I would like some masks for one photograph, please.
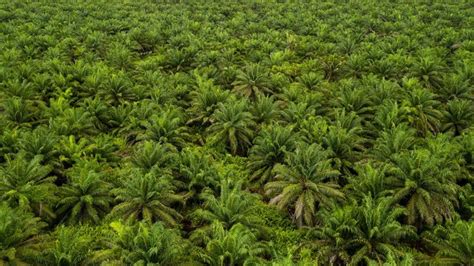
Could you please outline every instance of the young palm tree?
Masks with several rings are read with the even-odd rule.
[[[418,149],[413,151],[394,155],[394,174],[397,179],[398,186],[395,190],[395,199],[407,207],[407,219],[408,223],[420,227],[425,224],[429,226],[442,222],[452,220],[456,215],[455,208],[457,204],[456,196],[459,190],[459,186],[455,182],[455,173],[452,166],[447,166],[443,157],[431,152],[427,150]]]
[[[337,169],[342,173],[347,174],[353,172],[353,166],[354,162],[358,160],[361,152],[365,150],[364,144],[364,140],[359,134],[362,128],[356,127],[348,130],[339,126],[329,126],[327,134],[323,138],[323,146],[331,150],[332,152],[329,157],[333,159],[333,163],[336,169]]]
[[[373,147],[370,152],[372,154],[368,156],[370,156],[376,160],[384,162],[391,162],[396,155],[407,151],[412,150],[417,142],[416,136],[416,131],[404,124],[393,127],[381,132],[380,136],[376,139]]]
[[[213,164],[213,158],[206,149],[201,150],[201,148],[186,148],[181,151],[177,167],[177,171],[179,174],[179,180],[187,185],[187,190],[194,194],[206,188],[216,191],[220,183],[219,182],[220,177],[217,168]]]
[[[66,227],[63,225],[57,227],[51,235],[51,242],[43,252],[44,256],[38,256],[39,261],[36,263],[43,265],[83,265],[87,263],[92,254],[92,250],[96,248],[98,239],[101,233],[101,231],[89,226],[74,226]]]
[[[209,225],[214,222],[218,222],[221,223],[224,229],[228,230],[234,225],[239,223],[251,229],[257,229],[259,232],[263,227],[260,216],[259,218],[256,213],[257,203],[256,205],[257,199],[254,195],[242,191],[241,183],[231,184],[235,183],[228,180],[222,180],[220,187],[220,192],[219,196],[214,195],[213,191],[208,189],[201,193],[201,198],[204,200],[203,207],[196,210],[191,214],[192,219],[199,224],[207,224],[192,233],[201,239],[203,233],[204,234],[209,233]]]
[[[26,265],[29,263],[34,263],[35,257],[39,256],[42,249],[41,246],[41,236],[39,235],[46,224],[40,221],[40,218],[34,217],[30,214],[19,209],[11,209],[5,201],[0,204],[0,265]]]
[[[173,160],[174,156],[174,148],[172,145],[162,144],[151,141],[145,141],[135,149],[134,153],[131,158],[133,165],[139,168],[144,170],[146,172],[150,172],[153,168],[158,167],[163,167],[168,165]]]
[[[94,132],[94,125],[93,125],[90,113],[83,108],[69,108],[65,110],[61,115],[56,117],[50,118],[49,123],[49,127],[51,130],[59,135],[68,136],[72,135],[77,136],[85,135]]]
[[[323,223],[321,226],[309,228],[306,237],[308,240],[302,242],[302,247],[307,247],[316,252],[316,256],[321,263],[326,263],[332,265],[347,265],[350,261],[351,256],[350,252],[351,246],[351,239],[356,235],[357,229],[357,221],[355,218],[355,208],[350,205],[345,205],[345,206],[332,209],[321,210],[318,216]]]
[[[171,109],[164,110],[160,116],[154,115],[147,121],[143,124],[146,129],[144,133],[139,136],[139,139],[152,140],[157,142],[163,144],[169,143],[178,148],[183,148],[186,144],[186,142],[190,137],[187,131],[187,129],[184,125],[184,121],[180,112],[176,109]]]
[[[174,202],[183,202],[183,197],[174,193],[174,189],[170,179],[166,176],[157,177],[151,173],[143,175],[138,171],[132,171],[129,179],[123,178],[121,186],[112,190],[112,193],[120,203],[114,207],[111,213],[111,217],[122,217],[128,220],[144,220],[148,222],[162,221],[171,226],[176,225],[178,219],[182,219],[182,215],[170,206]]]
[[[57,204],[58,210],[55,212],[62,218],[60,219],[68,224],[78,224],[92,223],[96,224],[100,222],[101,218],[108,212],[113,199],[112,195],[110,193],[111,185],[103,180],[100,174],[88,169],[81,169],[77,176],[72,176],[69,183],[62,186],[58,193],[60,199]]]
[[[298,138],[298,134],[294,132],[292,127],[284,127],[276,125],[272,125],[262,129],[259,135],[255,138],[254,143],[249,152],[249,161],[248,165],[252,172],[251,179],[256,180],[258,184],[264,184],[271,178],[275,165],[284,163],[285,153],[294,151],[296,147],[296,142]]]
[[[464,221],[460,220],[453,224],[446,227],[439,225],[432,232],[428,231],[425,232],[423,238],[429,247],[433,248],[437,251],[431,262],[434,265],[474,265],[474,221]]]
[[[349,85],[342,84],[343,86],[336,99],[334,103],[333,103],[335,107],[339,107],[344,108],[347,113],[354,112],[364,120],[371,119],[374,112],[373,103],[369,93],[364,89],[356,89],[354,85],[348,80]]]
[[[412,126],[417,129],[420,134],[424,136],[429,132],[435,133],[438,132],[440,125],[440,121],[442,114],[439,110],[439,102],[435,100],[435,96],[427,90],[425,89],[408,86],[410,88],[409,92],[405,101],[405,106],[407,106],[409,111],[408,116],[409,121]]]
[[[431,56],[427,56],[423,57],[419,57],[414,66],[413,75],[421,81],[424,86],[431,88],[437,88],[441,87],[442,81],[442,74],[445,69],[445,67],[441,59],[437,57]]]
[[[205,248],[198,248],[195,252],[196,259],[206,265],[217,266],[221,266],[225,265],[229,266],[246,265],[257,265],[264,262],[261,255],[264,255],[268,248],[264,243],[258,242],[256,236],[251,231],[241,224],[235,224],[229,231],[225,230],[222,224],[218,222],[214,222],[211,228],[212,232],[211,239],[208,240]]]
[[[0,199],[8,203],[12,206],[18,207],[22,209],[31,210],[41,216],[45,215],[54,218],[54,214],[50,208],[51,204],[55,201],[54,193],[56,189],[54,183],[55,177],[48,176],[51,171],[50,167],[41,165],[42,156],[35,156],[32,160],[27,160],[23,154],[18,154],[14,159],[7,157],[6,165],[0,168]]]
[[[313,91],[317,89],[321,82],[323,81],[324,77],[321,73],[309,72],[310,73],[305,73],[298,77],[296,79],[298,85],[306,89],[311,90]]]
[[[344,188],[348,189],[350,195],[357,199],[361,199],[367,196],[370,196],[376,199],[390,196],[393,194],[392,189],[394,187],[396,180],[390,174],[392,167],[391,165],[385,164],[378,166],[373,162],[369,162],[362,165],[358,165],[356,168],[357,176],[349,176],[349,184]]]
[[[408,123],[409,119],[408,116],[409,108],[405,106],[402,106],[397,102],[393,100],[386,100],[378,107],[371,125],[376,135],[380,131],[390,129],[394,127],[398,126],[404,123]]]
[[[31,101],[25,100],[21,98],[16,97],[6,98],[6,100],[0,104],[3,111],[2,117],[7,121],[7,125],[18,127],[24,126],[27,127],[31,126],[32,122],[34,119],[35,109]]]
[[[53,165],[57,164],[56,160],[57,156],[56,144],[58,141],[58,137],[46,127],[38,127],[30,132],[24,132],[18,142],[19,146],[21,150],[25,151],[27,158],[32,158],[38,155],[42,156],[43,162]]]
[[[299,227],[306,225],[314,225],[316,213],[319,208],[329,206],[333,204],[337,199],[344,198],[344,194],[339,190],[339,185],[332,180],[339,175],[338,171],[333,169],[328,158],[329,152],[322,149],[319,145],[314,144],[309,146],[305,145],[301,145],[292,153],[288,153],[286,160],[286,165],[280,164],[275,169],[277,180],[269,182],[265,186],[266,194],[274,197],[270,200],[270,204],[274,204],[279,208],[283,210],[291,209],[294,220]]]
[[[440,101],[457,100],[455,99],[464,100],[473,100],[473,92],[474,88],[470,85],[469,80],[458,74],[454,74],[448,75],[443,79],[443,85],[436,91],[440,96]]]
[[[444,120],[442,126],[442,131],[453,131],[456,136],[461,134],[465,130],[473,125],[474,119],[474,109],[472,101],[466,100],[452,100],[447,103],[446,111],[443,112],[444,116]]]
[[[258,95],[255,102],[252,106],[251,112],[254,117],[255,122],[259,125],[266,124],[270,123],[274,121],[278,121],[280,114],[279,104],[275,101],[273,96],[264,96]]]
[[[246,66],[244,71],[239,70],[237,74],[236,79],[232,84],[234,87],[234,91],[246,97],[253,99],[255,99],[257,96],[265,93],[272,94],[271,86],[269,78],[263,67],[257,64],[253,64]]]
[[[203,80],[201,77],[198,81],[198,88],[194,91],[190,92],[191,106],[188,110],[191,114],[191,119],[187,121],[187,124],[199,123],[204,126],[208,126],[209,124],[213,123],[212,115],[217,108],[219,103],[225,102],[229,95],[228,91],[224,91],[217,86],[213,85],[212,80]]]
[[[417,235],[414,227],[401,224],[397,219],[404,213],[404,209],[394,206],[392,200],[383,198],[376,200],[370,197],[363,198],[362,204],[356,208],[355,214],[355,218],[358,222],[356,227],[357,229],[353,242],[355,252],[351,257],[350,264],[355,265],[365,260],[368,264],[371,260],[380,263],[385,261],[390,257],[397,259],[402,257],[407,252],[408,248],[404,241],[416,239]]]
[[[253,130],[255,123],[251,114],[248,110],[248,102],[242,100],[229,103],[225,105],[220,102],[218,109],[214,112],[213,119],[216,121],[207,129],[211,139],[211,142],[222,144],[234,155],[244,155],[248,147],[251,145],[253,136],[254,135]]]
[[[107,262],[110,265],[179,265],[186,256],[187,245],[176,231],[167,228],[160,222],[152,224],[141,222],[131,225],[127,225],[120,222],[112,222],[110,225],[114,233],[104,237],[104,245],[102,249],[95,252],[90,262],[95,263]]]

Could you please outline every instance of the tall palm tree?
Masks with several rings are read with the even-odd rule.
[[[143,174],[137,171],[131,171],[130,176],[122,178],[120,187],[113,189],[112,192],[120,203],[114,207],[111,213],[111,217],[122,217],[129,220],[144,220],[148,222],[162,221],[171,226],[176,224],[178,219],[182,218],[181,214],[170,206],[174,202],[183,202],[183,197],[174,193],[174,187],[171,183],[171,179],[165,175],[163,176],[155,176],[153,173]]]
[[[249,151],[249,161],[248,165],[252,172],[251,179],[256,180],[258,184],[264,184],[271,178],[274,169],[277,164],[284,163],[285,153],[294,151],[296,147],[296,142],[298,138],[298,134],[294,132],[292,127],[284,127],[276,125],[272,125],[262,129],[258,136],[254,139],[254,144]]]
[[[35,257],[38,257],[42,248],[40,231],[47,225],[39,220],[41,219],[30,214],[19,209],[11,209],[5,201],[0,204],[0,265],[25,265],[35,262]]]
[[[456,195],[458,194],[459,188],[455,181],[455,170],[450,166],[447,167],[443,157],[424,149],[419,149],[412,151],[394,155],[394,175],[397,179],[397,184],[395,190],[395,199],[407,208],[407,222],[418,227],[425,225],[431,226],[436,223],[440,223],[445,220],[452,220],[456,215],[455,208],[457,205]]]
[[[160,222],[152,224],[140,222],[130,225],[124,224],[120,222],[112,222],[110,225],[113,231],[111,235],[104,237],[104,243],[103,248],[95,252],[90,262],[95,263],[107,262],[113,265],[179,265],[186,256],[187,245],[181,238],[178,232],[167,228]]]
[[[252,114],[248,110],[248,105],[247,101],[241,100],[231,102],[225,105],[220,102],[218,108],[213,115],[214,123],[207,129],[211,139],[211,141],[225,146],[233,155],[244,155],[248,147],[251,145],[253,136],[253,129],[255,125]]]
[[[54,184],[55,177],[48,175],[51,171],[51,167],[41,165],[42,156],[36,156],[29,160],[26,159],[24,154],[17,154],[16,158],[7,157],[6,165],[0,168],[0,199],[8,203],[12,206],[33,211],[41,216],[54,217],[51,207],[55,200],[54,194],[56,187]]]
[[[212,233],[211,237],[207,242],[205,248],[198,248],[195,252],[196,259],[206,265],[219,266],[256,265],[264,262],[262,257],[268,249],[264,243],[258,242],[256,236],[247,228],[241,224],[236,224],[229,230],[225,230],[221,223],[216,222],[212,224]]]
[[[299,227],[306,225],[314,225],[316,213],[319,208],[332,205],[336,200],[344,198],[344,194],[339,190],[339,186],[333,179],[339,175],[338,171],[333,169],[328,158],[329,152],[322,149],[319,145],[314,144],[312,145],[301,145],[292,153],[288,153],[286,160],[286,165],[280,164],[275,168],[276,176],[276,180],[270,182],[265,185],[266,194],[272,196],[269,204],[274,204],[279,208],[283,210],[291,209],[294,220]]]
[[[99,223],[101,218],[108,212],[113,199],[110,190],[113,187],[108,183],[102,180],[100,174],[88,169],[81,169],[78,176],[72,176],[69,183],[62,186],[58,193],[60,199],[57,204],[58,208],[56,212],[61,218],[61,220],[69,224]]]
[[[426,242],[428,246],[435,249],[436,253],[430,262],[434,265],[474,265],[474,221],[464,221],[460,220],[453,224],[446,227],[439,225],[432,231],[426,231],[423,236],[424,241]]]

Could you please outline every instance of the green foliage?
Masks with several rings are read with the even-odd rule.
[[[338,176],[339,172],[331,167],[327,151],[323,150],[320,146],[314,144],[312,145],[300,145],[294,152],[289,154],[286,161],[286,165],[281,164],[277,166],[275,170],[277,180],[268,182],[265,186],[265,192],[273,197],[269,204],[274,204],[281,209],[291,209],[293,218],[298,226],[309,225],[314,225],[317,208],[322,207],[329,206],[337,199],[344,198],[344,194],[339,190],[339,186],[334,182],[334,178]]]
[[[473,251],[474,239],[474,225],[473,221],[458,221],[446,228],[442,226],[438,226],[431,232],[426,232],[424,239],[429,245],[431,247],[435,248],[436,253],[433,259],[433,264],[456,265],[468,265],[473,263],[474,257]]]
[[[261,242],[258,242],[255,236],[251,231],[241,224],[235,224],[229,231],[225,230],[221,223],[213,223],[211,229],[212,237],[206,244],[205,248],[196,250],[196,254],[197,260],[202,262],[206,265],[255,265],[263,262],[262,256],[268,250],[268,246]]]
[[[468,1],[317,1],[226,1],[42,1],[0,0],[0,265],[403,265],[426,264],[473,265],[469,236],[474,208],[474,54],[472,4]]]
[[[39,255],[43,243],[40,236],[41,230],[47,225],[37,218],[26,212],[18,209],[13,209],[8,206],[6,202],[0,203],[0,263],[6,265],[14,265],[23,264],[34,261],[35,257]]]
[[[160,223],[149,224],[143,222],[139,222],[134,225],[128,225],[121,222],[112,222],[110,225],[113,232],[104,239],[104,247],[94,253],[91,261],[100,262],[105,265],[148,265],[152,264],[159,265],[171,265],[182,262],[186,257],[183,256],[187,245],[175,230],[167,229]]]
[[[121,184],[116,188],[111,191],[119,203],[113,209],[111,213],[113,217],[118,216],[131,221],[138,220],[144,220],[149,222],[153,222],[159,220],[164,222],[169,225],[175,225],[178,219],[182,217],[177,211],[170,206],[171,203],[183,201],[183,197],[174,193],[174,187],[171,182],[169,176],[156,176],[152,173],[142,174],[138,171],[132,171],[127,175],[122,177]]]

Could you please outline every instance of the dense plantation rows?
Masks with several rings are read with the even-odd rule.
[[[273,3],[269,1],[187,1],[183,3],[138,0],[128,1],[42,1],[0,0],[0,265],[410,265],[415,264],[474,265],[474,103],[474,4],[470,1],[336,1],[308,3]]]

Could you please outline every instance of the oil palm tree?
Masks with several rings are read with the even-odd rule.
[[[415,129],[410,127],[405,124],[402,124],[395,127],[382,131],[379,137],[375,141],[373,147],[370,151],[371,154],[369,156],[376,160],[384,162],[391,162],[396,155],[407,151],[412,150],[417,142]]]
[[[473,125],[474,111],[473,104],[472,106],[472,101],[466,100],[452,100],[447,103],[446,111],[443,112],[444,117],[442,125],[442,131],[453,131],[455,135],[459,135],[465,130]]]
[[[178,202],[183,202],[183,197],[174,193],[174,187],[171,183],[170,177],[166,176],[156,176],[152,173],[144,174],[132,170],[129,176],[122,179],[120,187],[116,188],[111,191],[119,203],[112,210],[111,217],[122,217],[128,220],[144,220],[148,222],[162,221],[171,226],[176,224],[178,220],[182,218],[181,214],[169,205],[173,203]]]
[[[59,200],[57,204],[57,209],[56,213],[61,217],[61,221],[71,224],[99,223],[101,219],[109,210],[113,200],[110,190],[113,187],[108,183],[103,181],[101,175],[89,169],[81,169],[78,174],[71,177],[69,183],[63,185],[58,192]]]
[[[329,157],[333,159],[333,163],[335,168],[339,170],[340,172],[345,174],[353,172],[353,165],[355,161],[357,161],[361,153],[361,152],[365,150],[364,143],[364,139],[360,136],[361,128],[359,127],[355,127],[349,130],[338,125],[339,126],[329,126],[327,133],[323,138],[323,147],[324,147],[332,151]]]
[[[96,249],[98,245],[97,240],[101,235],[101,231],[89,226],[71,226],[67,227],[62,225],[55,228],[55,229],[48,240],[51,241],[43,251],[43,255],[38,257],[38,264],[45,265],[82,265],[87,263],[92,254],[92,250]]]
[[[35,263],[35,257],[39,256],[42,249],[41,235],[40,234],[42,230],[47,225],[45,223],[40,221],[40,219],[27,212],[14,208],[10,208],[6,202],[0,202],[0,265],[26,265],[29,263]]]
[[[336,200],[344,198],[344,194],[339,190],[339,186],[333,179],[339,175],[339,172],[331,167],[331,163],[328,158],[329,152],[322,149],[319,145],[314,144],[312,145],[301,145],[293,152],[288,154],[284,164],[279,164],[275,169],[276,175],[276,180],[268,182],[265,186],[266,194],[272,197],[269,204],[274,204],[279,208],[283,210],[291,210],[293,218],[296,223],[299,227],[306,225],[314,225],[316,213],[319,208],[324,207],[331,206]]]
[[[439,103],[436,99],[435,101],[435,97],[432,93],[425,89],[414,87],[407,94],[404,104],[408,107],[408,118],[411,125],[418,130],[418,131],[423,137],[429,132],[435,133],[438,132],[440,125],[440,121],[442,114],[439,109]]]
[[[214,122],[207,130],[212,142],[223,145],[234,155],[244,155],[247,149],[251,144],[254,133],[252,129],[256,126],[252,115],[248,110],[248,105],[247,101],[241,100],[239,101],[234,101],[225,105],[220,103],[218,108],[213,115]]]
[[[152,140],[158,143],[164,144],[168,143],[178,148],[183,148],[186,144],[186,142],[190,137],[184,124],[184,120],[181,113],[176,109],[169,108],[171,109],[164,110],[160,115],[155,115],[151,116],[148,120],[143,123],[143,125],[146,129],[143,134],[139,135],[139,139],[146,140]]]
[[[137,146],[131,158],[133,165],[136,167],[144,170],[144,172],[150,172],[153,168],[158,167],[162,168],[166,166],[171,163],[175,155],[173,146],[168,144],[163,144],[157,143],[153,141],[145,141]]]
[[[119,222],[112,222],[110,225],[112,229],[112,234],[104,237],[104,243],[102,248],[94,253],[90,262],[95,263],[107,262],[113,265],[175,265],[181,263],[186,256],[187,245],[181,238],[177,231],[171,229],[167,229],[161,222],[151,224],[143,222],[140,222],[130,225]]]
[[[361,199],[366,196],[370,196],[376,199],[393,195],[392,189],[394,186],[396,181],[393,176],[391,176],[390,172],[393,171],[393,166],[386,164],[377,165],[376,163],[369,161],[369,162],[361,165],[357,165],[356,169],[357,175],[355,176],[349,176],[349,184],[344,188],[348,189],[350,195],[351,195],[357,199]]]
[[[217,222],[221,223],[224,229],[228,230],[234,225],[239,223],[251,229],[257,229],[257,232],[264,228],[263,227],[260,217],[256,213],[257,204],[256,206],[257,198],[253,195],[243,191],[240,183],[232,182],[228,180],[222,180],[220,186],[220,193],[217,197],[212,191],[208,189],[201,193],[200,197],[204,200],[203,207],[195,210],[191,215],[192,219],[198,224],[204,225],[192,233],[200,238],[202,233],[203,234],[209,233],[210,226],[213,222]]]
[[[395,190],[395,199],[407,208],[407,222],[418,227],[425,225],[431,226],[437,223],[454,219],[456,215],[455,208],[457,205],[457,200],[456,196],[459,191],[459,186],[455,183],[456,173],[454,169],[450,166],[447,167],[443,157],[424,149],[418,149],[413,151],[401,153],[394,156],[394,175],[397,179],[397,184]]]
[[[439,225],[440,226],[435,227],[433,231],[426,231],[423,236],[423,239],[429,247],[434,248],[437,252],[430,262],[434,265],[474,265],[474,221],[464,221],[460,220],[455,223],[447,226],[447,227]]]
[[[190,112],[191,116],[187,123],[188,124],[199,123],[204,126],[207,126],[214,122],[212,118],[212,114],[214,113],[217,108],[219,103],[224,102],[229,96],[228,91],[224,91],[212,83],[212,80],[203,80],[202,78],[198,78],[198,84],[196,90],[191,91],[189,95],[191,99],[191,107],[187,110]]]
[[[254,139],[254,144],[249,151],[249,161],[248,165],[252,172],[251,179],[256,180],[258,184],[264,184],[272,177],[274,168],[278,164],[284,163],[285,153],[294,151],[296,147],[296,143],[298,139],[298,134],[294,132],[292,127],[284,127],[276,125],[272,125],[262,129],[258,136]]]
[[[350,265],[356,265],[363,261],[369,262],[374,261],[379,264],[385,261],[390,257],[397,259],[402,259],[404,254],[406,254],[409,246],[403,242],[417,238],[416,229],[411,226],[401,224],[397,219],[406,211],[402,208],[395,206],[390,198],[383,198],[376,200],[371,197],[365,197],[361,205],[356,208],[355,213],[355,218],[358,222],[356,227],[357,229],[353,243],[355,252],[352,255]]]
[[[236,224],[229,230],[225,230],[222,224],[218,222],[214,222],[212,225],[212,231],[211,238],[207,241],[205,248],[198,248],[195,252],[195,258],[206,265],[217,266],[221,266],[226,265],[230,266],[245,265],[255,265],[264,262],[263,257],[268,249],[268,247],[263,243],[258,241],[255,235],[247,228],[241,224]]]
[[[0,199],[8,203],[12,206],[32,211],[41,216],[54,217],[51,207],[55,200],[54,194],[56,187],[54,184],[55,177],[49,175],[52,169],[48,166],[41,165],[42,156],[36,156],[29,160],[26,159],[24,154],[18,154],[15,158],[7,157],[6,165],[0,168]]]
[[[311,227],[306,233],[306,240],[302,241],[301,245],[315,251],[315,255],[320,262],[332,265],[346,265],[350,262],[351,254],[351,244],[350,240],[356,235],[357,229],[357,221],[355,218],[355,210],[354,206],[347,205],[333,209],[329,209],[321,210],[318,216],[323,223],[320,227]]]
[[[239,70],[236,76],[236,80],[232,84],[234,87],[234,89],[237,93],[249,98],[254,99],[259,95],[266,93],[270,94],[272,93],[270,81],[268,75],[265,70],[261,65],[255,64],[247,65],[244,70]]]
[[[424,86],[431,88],[439,88],[442,83],[442,74],[445,69],[445,67],[441,59],[437,57],[433,56],[421,56],[415,62],[413,71],[413,75],[421,81]]]
[[[274,121],[277,121],[280,116],[280,111],[278,102],[276,102],[273,96],[264,96],[258,95],[255,102],[252,106],[251,112],[254,117],[255,122],[259,125],[266,124],[270,123]]]
[[[189,147],[182,150],[177,161],[177,171],[180,181],[187,185],[186,189],[192,194],[196,194],[206,188],[216,191],[220,183],[219,182],[220,178],[217,167],[213,164],[213,157],[209,154],[208,150],[194,147],[193,148]]]

